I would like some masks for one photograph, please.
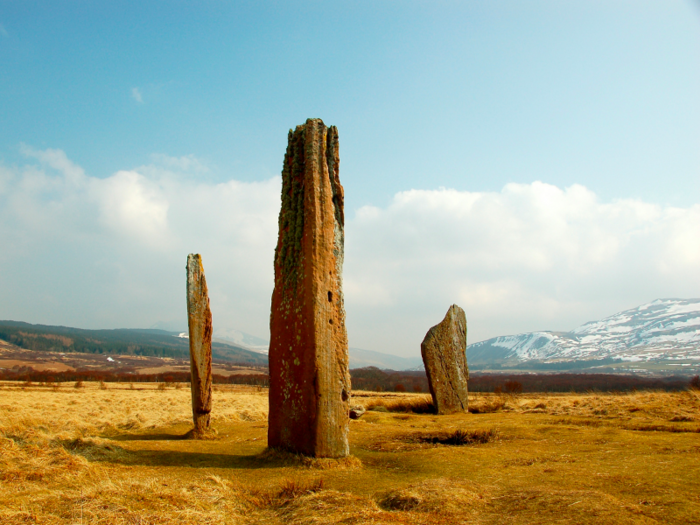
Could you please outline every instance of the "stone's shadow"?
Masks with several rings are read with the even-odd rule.
[[[222,454],[203,452],[196,452],[173,450],[130,450],[112,443],[96,442],[79,439],[73,440],[66,440],[59,442],[69,453],[81,456],[91,462],[109,463],[130,466],[174,467],[197,468],[248,469],[273,468],[279,468],[286,465],[285,461],[266,457],[263,453],[246,455],[242,454]],[[175,439],[184,439],[176,436]]]
[[[118,441],[182,441],[192,443],[203,443],[199,440],[191,440],[180,434],[146,434],[142,435],[122,435],[109,438],[111,442],[86,440],[79,438],[72,440],[60,440],[60,445],[72,454],[81,456],[91,462],[97,462],[131,466],[237,469],[269,469],[291,467],[303,467],[313,469],[355,468],[361,466],[361,462],[352,456],[338,459],[324,458],[312,458],[282,451],[265,448],[254,454],[228,454],[175,450],[156,450],[151,449],[131,450],[118,445]]]
[[[174,434],[160,433],[158,434],[126,434],[106,436],[104,438],[116,441],[158,441],[162,440],[165,441],[186,440],[190,439],[188,433],[184,434]]]
[[[158,450],[140,450],[136,451],[124,450],[124,454],[117,458],[104,460],[124,465],[135,466],[202,468],[245,469],[277,468],[283,466],[281,462],[271,462],[261,458],[259,455],[224,454]]]

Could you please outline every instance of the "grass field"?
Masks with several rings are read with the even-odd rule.
[[[700,392],[673,393],[591,394],[498,396],[491,394],[472,394],[469,405],[476,413],[448,416],[412,413],[425,405],[425,395],[356,392],[353,402],[373,409],[351,424],[351,458],[344,460],[312,460],[266,450],[267,391],[248,387],[215,387],[213,423],[217,434],[202,442],[181,439],[191,425],[189,389],[143,385],[87,383],[81,388],[0,383],[0,523],[130,524],[223,523],[280,524],[365,523],[408,524],[481,523],[700,523]]]

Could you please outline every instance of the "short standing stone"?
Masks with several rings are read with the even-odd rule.
[[[196,438],[207,432],[210,427],[210,416],[212,401],[212,379],[211,370],[212,358],[211,349],[212,327],[212,316],[209,303],[208,292],[200,254],[189,254],[187,260],[187,303],[191,373],[191,387],[194,428],[192,434]]]
[[[469,375],[466,356],[467,324],[465,311],[457,305],[452,305],[441,323],[431,328],[426,335],[421,345],[421,352],[428,379],[430,391],[438,414],[446,414],[458,412],[464,412],[468,410],[468,381]]]
[[[274,263],[275,283],[271,306],[269,363],[270,375],[268,445],[272,447],[317,457],[343,457],[348,455],[350,377],[348,370],[348,351],[342,283],[342,268],[344,253],[344,194],[339,179],[338,133],[336,127],[327,128],[320,119],[310,119],[289,133],[282,174],[282,204],[279,217],[279,234]]]

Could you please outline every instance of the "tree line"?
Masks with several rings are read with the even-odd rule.
[[[700,377],[671,376],[667,377],[647,377],[630,375],[561,373],[557,374],[471,374],[468,385],[471,392],[517,393],[552,392],[585,392],[590,391],[625,392],[637,390],[654,390],[679,391],[689,388],[700,389]],[[185,383],[190,381],[190,372],[166,372],[154,374],[141,374],[126,370],[108,371],[100,370],[50,371],[37,371],[30,367],[15,366],[11,369],[0,369],[0,380],[6,380],[50,384],[67,382],[90,381],[137,383],[144,382],[173,383]],[[353,389],[380,392],[402,392],[429,393],[426,372],[399,372],[368,367],[350,371]],[[242,384],[269,387],[269,376],[266,372],[249,374],[235,374],[228,376],[213,373],[213,384]]]

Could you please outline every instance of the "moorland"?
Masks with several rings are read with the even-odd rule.
[[[362,418],[350,422],[351,457],[342,460],[305,458],[266,449],[268,397],[266,388],[240,385],[214,385],[213,435],[204,441],[182,439],[191,426],[190,392],[187,384],[101,383],[97,382],[40,384],[0,382],[0,523],[130,524],[231,523],[270,524],[363,523],[407,524],[484,523],[690,523],[700,521],[700,392],[691,389],[677,392],[470,394],[470,413],[438,417],[430,412],[430,398],[424,394],[356,391],[352,401],[369,409]]]

